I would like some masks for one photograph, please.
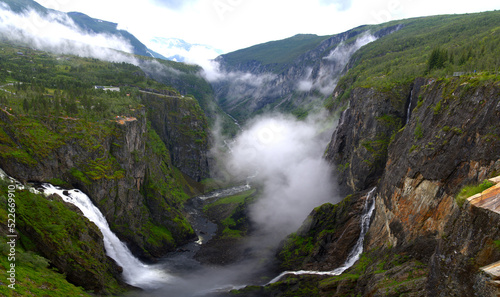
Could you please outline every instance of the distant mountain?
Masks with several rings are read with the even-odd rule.
[[[292,37],[281,40],[267,42],[262,44],[255,45],[248,48],[238,50],[224,55],[223,58],[226,65],[233,67],[237,67],[237,65],[244,65],[252,62],[256,62],[262,65],[273,65],[273,67],[277,72],[283,67],[296,59],[301,55],[317,47],[325,40],[333,36],[320,36],[312,34],[299,34]]]
[[[3,2],[7,4],[14,13],[21,13],[33,10],[43,16],[54,13],[66,15],[75,23],[78,28],[84,32],[94,34],[108,34],[114,37],[120,38],[128,42],[132,46],[133,54],[157,58],[166,59],[165,57],[150,49],[149,49],[132,34],[124,30],[119,30],[117,23],[110,22],[103,20],[93,18],[85,14],[78,12],[72,12],[66,13],[46,8],[32,0],[1,0],[0,2]],[[59,20],[64,26],[66,24]]]
[[[218,103],[224,110],[240,121],[244,121],[254,115],[271,110],[290,112],[300,117],[304,117],[312,110],[321,105],[332,93],[338,81],[344,72],[352,55],[363,46],[375,40],[400,29],[400,25],[386,25],[384,26],[362,26],[337,35],[325,36],[319,36],[311,34],[301,34],[282,40],[268,42],[219,56],[216,60],[218,67],[217,72],[212,81]]]
[[[208,45],[198,44],[191,44],[181,39],[173,38],[155,37],[149,41],[149,47],[161,54],[170,60],[180,62],[193,62],[199,59],[212,59],[224,53],[223,51]]]

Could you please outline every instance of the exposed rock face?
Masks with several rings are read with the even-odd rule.
[[[407,293],[415,296],[496,296],[494,279],[479,269],[500,260],[498,241],[500,237],[500,214],[487,208],[494,202],[458,204],[454,198],[463,186],[478,183],[500,172],[500,89],[497,82],[482,83],[474,78],[453,78],[440,81],[417,79],[412,84],[390,93],[385,93],[371,89],[356,89],[351,92],[349,108],[342,114],[339,125],[328,148],[327,157],[338,169],[342,188],[346,193],[357,193],[377,184],[376,206],[375,215],[365,241],[365,257],[346,273],[350,278],[340,276],[321,281],[317,285],[321,296],[342,296],[349,294],[368,296],[385,296],[398,293]],[[295,263],[282,258],[283,264],[292,263],[291,268],[300,269],[307,267],[322,270],[331,270],[327,255],[342,254],[344,246],[332,244],[321,253],[317,243],[323,247],[325,234],[332,230],[330,237],[338,239],[350,220],[338,220],[336,210],[325,216],[316,211],[313,217],[301,229],[301,239],[312,248],[305,250],[298,245],[284,245],[288,254],[297,255]],[[351,213],[347,212],[344,216],[356,218],[354,207]],[[386,279],[394,279],[397,283],[391,283]],[[325,205],[318,209],[326,209],[331,206]]]
[[[351,105],[342,118],[343,123],[335,133],[327,155],[336,163],[349,162],[341,181],[349,192],[367,188],[366,175],[373,172],[372,180],[380,179],[376,205],[376,213],[365,244],[371,250],[381,248],[390,254],[397,250],[428,265],[429,273],[424,296],[474,296],[475,279],[479,268],[498,260],[500,256],[500,251],[494,247],[493,241],[500,238],[498,217],[476,207],[460,208],[453,198],[463,185],[478,183],[500,169],[500,159],[499,114],[500,90],[497,85],[491,84],[475,87],[468,85],[474,83],[458,79],[447,81],[430,81],[423,87],[421,80],[414,83],[413,94],[410,98],[413,107],[408,124],[395,134],[387,149],[385,167],[358,165],[369,156],[366,147],[360,149],[359,142],[390,131],[381,129],[378,120],[381,110],[395,116],[402,115],[403,110],[386,108],[377,95],[365,90],[354,91],[351,97]],[[371,109],[375,102],[379,102],[380,109]],[[360,92],[366,95],[359,99]],[[364,102],[362,108],[357,102]]]
[[[419,94],[420,102],[414,110],[409,123],[402,132],[398,133],[389,148],[388,159],[384,174],[380,182],[379,198],[377,202],[377,217],[372,228],[381,227],[376,233],[380,236],[384,233],[393,245],[414,240],[416,237],[429,235],[438,236],[443,235],[449,218],[459,209],[453,198],[461,186],[484,180],[491,173],[499,169],[500,163],[500,138],[495,134],[500,127],[497,120],[500,113],[498,108],[500,91],[497,86],[489,85],[477,88],[469,88],[458,79],[450,82],[435,82],[430,84]],[[385,216],[384,221],[399,227],[403,232],[395,232],[381,226],[381,216]]]
[[[395,94],[378,92],[372,89],[365,89],[359,88],[352,92],[349,107],[342,113],[338,127],[334,133],[326,154],[326,159],[335,164],[339,172],[339,184],[342,191],[347,194],[365,190],[378,179],[383,172],[389,143],[391,139],[392,134],[400,128],[404,119],[404,101],[398,100]],[[406,89],[404,93],[410,93]]]
[[[208,130],[208,124],[202,110],[197,103],[193,99],[180,97],[175,98],[168,94],[164,96],[156,94],[146,93],[141,95],[148,108],[149,118],[153,127],[157,132],[161,139],[166,143],[171,154],[172,163],[185,174],[194,180],[198,182],[209,176],[209,163],[208,152],[210,148],[210,140]]]

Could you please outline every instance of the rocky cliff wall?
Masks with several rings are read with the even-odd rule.
[[[462,186],[481,183],[485,179],[498,173],[500,168],[500,126],[498,120],[500,113],[500,89],[497,83],[482,83],[477,79],[455,79],[429,82],[418,95],[418,102],[412,113],[410,122],[395,137],[389,148],[388,159],[380,184],[377,200],[376,216],[370,229],[371,237],[366,244],[372,248],[376,246],[409,247],[409,252],[418,257],[430,257],[429,266],[430,274],[428,288],[428,296],[474,296],[473,280],[478,272],[478,268],[499,259],[500,254],[492,242],[500,238],[498,217],[478,208],[461,208],[455,199]],[[425,242],[425,246],[414,245],[415,242]]]
[[[193,98],[180,96],[163,95],[150,93],[142,93],[142,99],[148,110],[148,118],[151,122],[152,126],[166,145],[170,152],[172,163],[182,172],[199,183],[203,178],[208,178],[210,173],[208,152],[210,148],[210,137],[208,125],[205,115],[197,103]]]
[[[463,77],[438,80],[420,78],[408,84],[388,92],[367,88],[357,88],[351,92],[347,109],[343,112],[325,157],[337,168],[339,182],[344,193],[355,193],[335,207],[326,205],[314,211],[299,231],[288,238],[278,254],[285,268],[329,270],[339,262],[349,245],[348,237],[355,228],[350,219],[356,220],[360,213],[354,199],[376,184],[377,188],[375,214],[365,241],[364,255],[353,267],[340,276],[320,279],[313,285],[321,296],[389,296],[406,293],[413,296],[496,296],[495,283],[480,268],[500,260],[500,224],[498,212],[458,199],[457,194],[466,186],[477,185],[500,172],[500,86],[494,78],[474,77]],[[291,280],[300,287],[305,285],[300,280]],[[268,289],[278,289],[278,284]]]

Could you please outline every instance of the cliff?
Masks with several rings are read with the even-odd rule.
[[[477,185],[500,172],[500,142],[498,118],[500,114],[500,86],[495,78],[478,76],[436,80],[419,78],[402,88],[401,97],[374,89],[359,88],[351,91],[349,108],[343,112],[326,156],[338,169],[339,181],[346,193],[355,193],[336,206],[325,205],[313,211],[300,230],[285,241],[278,254],[284,269],[332,271],[347,259],[346,250],[350,251],[359,230],[353,222],[359,222],[361,192],[377,184],[375,214],[364,244],[365,250],[359,261],[342,275],[333,277],[295,276],[266,288],[262,296],[294,291],[301,295],[312,287],[319,296],[383,296],[406,293],[415,296],[496,296],[494,264],[500,260],[499,231],[496,227],[500,223],[497,205],[500,200],[495,191],[464,201],[460,196],[461,189]],[[295,286],[283,286],[294,282]]]
[[[182,175],[172,164],[169,151],[153,129],[148,127],[146,113],[143,107],[131,111],[131,116],[97,122],[89,122],[82,119],[56,119],[48,117],[42,120],[8,115],[2,112],[2,138],[3,148],[0,160],[1,167],[10,175],[24,181],[49,181],[81,189],[90,196],[106,217],[113,231],[128,244],[134,253],[150,259],[161,256],[195,235],[181,212],[183,202],[195,189],[191,188]]]
[[[385,171],[380,180],[380,190],[377,197],[377,212],[370,231],[371,236],[367,243],[371,248],[392,246],[406,250],[408,254],[418,259],[429,259],[429,272],[427,290],[428,296],[473,296],[478,268],[500,260],[500,250],[496,249],[494,243],[500,236],[497,228],[499,216],[476,207],[460,207],[455,198],[461,188],[467,185],[480,183],[485,179],[497,174],[500,168],[500,138],[497,133],[500,127],[497,120],[500,113],[500,89],[497,82],[481,83],[479,78],[473,79],[454,79],[431,82],[418,94],[419,100],[405,129],[397,134],[390,146]]]
[[[181,96],[178,91],[150,79],[138,66],[122,63],[112,63],[72,56],[61,56],[2,42],[1,68],[9,70],[3,78],[16,83],[6,83],[1,87],[0,134],[0,167],[10,176],[24,183],[48,182],[67,189],[76,188],[87,194],[104,215],[112,231],[127,245],[134,255],[148,262],[154,261],[194,238],[195,234],[183,212],[183,205],[186,200],[203,190],[198,181],[208,176],[208,159],[209,140],[207,120],[197,101],[189,96]],[[35,196],[37,211],[31,213],[28,206],[18,212],[23,224],[20,228],[21,243],[25,254],[42,256],[55,267],[72,283],[101,294],[121,292],[124,283],[120,280],[120,268],[106,256],[100,232],[73,207],[61,201],[53,203],[41,196]],[[100,85],[119,86],[108,90],[95,87]],[[47,267],[35,267],[24,273],[37,272]],[[7,217],[2,217],[0,224],[7,224]],[[43,283],[38,279],[33,286]]]
[[[152,127],[158,134],[167,147],[171,155],[172,164],[176,167],[183,173],[192,179],[198,182],[210,176],[208,152],[210,148],[210,141],[208,123],[204,113],[194,98],[190,97],[179,96],[175,94],[156,94],[149,92],[143,92],[141,95],[142,100],[147,108]]]

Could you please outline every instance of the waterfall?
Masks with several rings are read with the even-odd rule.
[[[412,107],[413,90],[412,88],[411,92],[409,102],[407,113],[406,124],[408,124],[411,116],[411,111],[412,111],[411,107]]]
[[[124,279],[128,284],[145,289],[150,289],[157,288],[166,283],[173,278],[160,270],[145,264],[140,261],[133,255],[125,244],[119,240],[117,236],[110,230],[109,225],[105,218],[98,208],[94,205],[87,195],[78,190],[65,190],[54,186],[50,184],[43,184],[44,194],[48,196],[54,194],[59,195],[64,201],[72,204],[78,207],[89,220],[97,225],[103,235],[103,240],[107,255],[115,260],[123,269],[123,275]]]
[[[55,193],[65,201],[78,207],[86,217],[98,227],[103,235],[103,240],[107,255],[116,261],[123,269],[123,275],[125,282],[131,285],[145,289],[155,289],[171,281],[175,278],[154,267],[145,264],[134,257],[126,245],[118,239],[118,237],[110,230],[109,225],[104,217],[98,208],[94,206],[90,198],[79,190],[65,190],[47,183],[42,185],[44,195],[49,196]],[[9,176],[0,168],[0,179],[9,181],[16,184],[17,188],[21,190],[26,189],[33,193],[42,194],[31,186],[25,186],[20,182]]]
[[[361,219],[361,228],[360,235],[356,244],[350,253],[346,260],[344,264],[338,268],[332,271],[286,271],[282,273],[278,276],[271,280],[268,284],[272,284],[280,280],[283,276],[288,275],[325,275],[336,276],[342,274],[344,271],[353,266],[356,261],[358,261],[363,251],[363,245],[365,236],[370,226],[370,222],[375,208],[375,203],[374,194],[376,190],[376,186],[368,193],[365,202],[363,213]]]

